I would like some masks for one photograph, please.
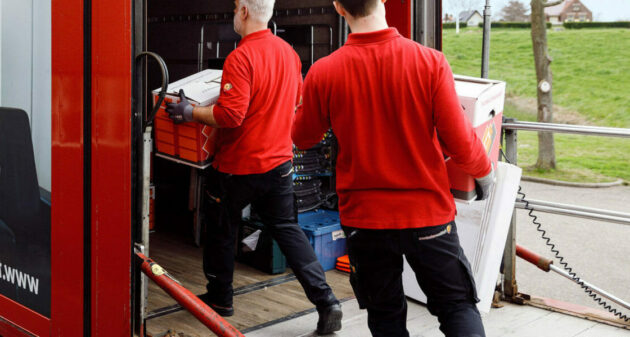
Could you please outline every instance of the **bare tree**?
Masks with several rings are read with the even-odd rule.
[[[507,5],[503,7],[500,16],[503,20],[510,22],[521,22],[528,21],[528,8],[524,4],[517,0],[511,0]]]
[[[552,78],[552,73],[550,67],[552,60],[548,52],[548,48],[546,26],[546,17],[544,12],[544,8],[560,4],[565,0],[558,0],[550,2],[547,0],[531,0],[531,35],[532,39],[538,85],[537,95],[538,101],[538,109],[537,118],[538,122],[547,122],[549,123],[553,121]],[[536,167],[542,169],[551,169],[556,167],[555,149],[553,133],[547,132],[539,132],[538,136],[539,140],[539,153]]]

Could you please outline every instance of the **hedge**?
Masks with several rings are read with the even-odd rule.
[[[564,28],[569,29],[595,28],[630,28],[630,21],[619,21],[615,22],[564,22],[563,24]]]
[[[492,22],[491,24],[491,28],[531,28],[531,22]],[[547,22],[546,25],[549,30],[552,26],[551,22]],[[479,23],[479,27],[483,29],[483,23]]]
[[[456,23],[443,23],[443,29],[452,29],[456,28]],[[466,28],[468,26],[466,22],[460,22],[460,28]]]

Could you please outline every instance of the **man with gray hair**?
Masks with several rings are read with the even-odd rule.
[[[261,23],[267,24],[272,17],[275,0],[241,0],[236,2],[236,11],[248,10],[251,19]],[[236,29],[238,34],[238,28],[235,27]],[[239,16],[235,15],[235,19]]]
[[[327,334],[341,329],[342,312],[339,302],[326,282],[325,274],[306,236],[297,223],[292,173],[293,144],[291,134],[294,112],[301,99],[301,61],[291,46],[271,33],[267,26],[273,12],[274,0],[235,0],[234,30],[243,37],[238,46],[227,58],[223,70],[221,95],[217,103],[209,107],[194,107],[188,103],[184,93],[180,92],[181,102],[168,105],[167,111],[174,121],[198,122],[217,128],[217,146],[214,160],[209,173],[211,183],[206,193],[209,197],[206,205],[209,212],[217,215],[217,221],[208,224],[204,258],[204,272],[208,280],[207,293],[199,297],[222,316],[233,316],[233,295],[234,247],[236,234],[243,208],[250,204],[275,239],[310,301],[315,304],[319,314],[317,329],[318,334]]]

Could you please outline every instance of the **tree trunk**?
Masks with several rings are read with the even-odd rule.
[[[552,75],[550,67],[552,60],[548,53],[545,15],[544,12],[545,4],[544,0],[531,0],[531,32],[538,85],[537,96],[538,100],[537,119],[538,122],[553,122],[552,81]],[[556,167],[554,136],[552,132],[539,132],[538,136],[539,142],[539,153],[536,167],[542,169],[552,169]]]

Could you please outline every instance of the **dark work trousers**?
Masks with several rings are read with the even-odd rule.
[[[368,311],[368,325],[373,336],[378,337],[385,336],[390,337],[409,336],[406,326],[407,304],[403,290],[402,275],[404,254],[414,272],[421,288],[428,298],[427,305],[431,314],[437,316],[440,323],[440,329],[447,337],[456,336],[470,336],[481,337],[485,335],[480,315],[476,307],[478,300],[470,266],[459,243],[455,222],[444,225],[424,228],[396,230],[368,230],[349,227],[344,227],[351,268],[350,281],[360,306]]]
[[[223,306],[232,306],[233,300],[232,280],[233,281],[235,245],[236,235],[244,207],[251,204],[272,236],[276,241],[305,292],[309,300],[319,308],[324,308],[338,302],[326,281],[324,271],[315,254],[306,236],[297,223],[297,214],[295,206],[292,172],[292,163],[289,161],[263,174],[241,175],[229,175],[213,170],[210,177],[209,187],[206,191],[207,206],[212,209],[206,210],[216,216],[209,216],[203,262],[204,272],[208,281],[207,289],[210,298],[215,304]]]

